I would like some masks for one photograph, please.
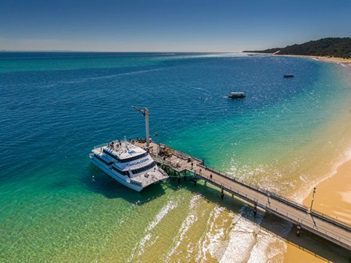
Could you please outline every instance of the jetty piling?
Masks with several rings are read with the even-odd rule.
[[[248,184],[208,167],[203,164],[204,161],[173,149],[163,144],[158,144],[151,141],[148,150],[155,161],[168,172],[174,172],[177,177],[184,176],[188,174],[194,175],[192,179],[195,185],[197,180],[201,179],[219,188],[221,198],[223,201],[225,192],[251,205],[256,216],[258,208],[275,215],[296,225],[296,234],[300,235],[301,231],[305,230],[317,235],[333,243],[351,251],[351,226],[336,219],[325,215],[274,193]],[[135,145],[146,148],[146,141],[134,141]]]

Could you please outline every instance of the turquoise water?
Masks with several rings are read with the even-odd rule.
[[[337,65],[295,58],[275,57],[251,57],[222,54],[98,53],[0,53],[0,234],[0,261],[20,262],[69,261],[165,261],[188,257],[191,262],[198,256],[216,261],[228,254],[228,240],[233,237],[230,226],[219,224],[215,216],[220,215],[224,222],[230,222],[241,210],[241,204],[227,202],[223,212],[216,201],[216,192],[204,187],[195,188],[188,184],[180,188],[172,182],[153,186],[141,193],[135,193],[114,182],[91,165],[87,156],[92,146],[118,138],[143,137],[143,119],[130,106],[147,106],[151,113],[151,130],[154,140],[165,143],[203,159],[207,164],[242,179],[281,192],[294,192],[301,183],[301,175],[304,180],[315,179],[305,166],[312,150],[316,147],[327,154],[342,148],[337,136],[332,136],[328,129],[338,116],[347,113],[351,95],[348,70]],[[204,238],[215,221],[214,231],[223,228],[222,245],[214,252],[198,248],[194,244],[209,244]],[[245,100],[231,101],[223,97],[233,90],[243,90],[248,94]],[[287,73],[293,73],[297,77],[288,80],[281,77]],[[178,252],[170,251],[177,243],[181,244]],[[250,256],[254,246],[244,251]],[[329,146],[325,147],[325,138],[329,138]],[[199,199],[195,198],[197,192],[203,195]],[[181,235],[182,225],[186,231]]]

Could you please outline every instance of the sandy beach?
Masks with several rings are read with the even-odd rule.
[[[307,57],[312,57],[310,58],[315,59],[321,61],[334,63],[343,64],[351,64],[351,58],[347,58],[331,57],[315,56],[304,56]]]
[[[340,221],[351,225],[351,159],[339,166],[335,174],[321,182],[316,187],[316,191],[313,204],[313,210],[317,211],[332,217],[336,218]],[[325,262],[328,260],[315,255],[310,251],[302,249],[295,244],[289,243],[287,247],[287,251],[285,255],[284,262]],[[303,202],[306,207],[310,207],[312,199],[312,191]],[[343,258],[336,260],[336,262],[343,262]],[[291,233],[291,236],[296,234]]]
[[[338,219],[339,220],[351,225],[351,149],[344,154],[346,159],[336,166],[336,170],[327,178],[316,185],[316,191],[313,205],[313,209]],[[311,57],[320,61],[351,65],[351,59],[328,57]],[[308,207],[311,205],[312,197],[312,190],[302,203]]]
[[[328,56],[318,56],[300,55],[279,55],[277,54],[273,56],[279,56],[296,57],[307,58],[320,61],[334,63],[340,64],[344,64],[351,65],[351,58],[332,57]]]
[[[315,192],[312,209],[319,212],[327,215],[347,224],[351,225],[351,161],[350,150],[345,156],[345,160],[338,165],[336,167],[335,171],[329,176],[322,180],[314,186],[311,186],[311,191],[303,201],[303,205],[310,208],[313,198],[313,187],[315,187]],[[287,250],[284,258],[284,262],[328,262],[327,259],[316,255],[312,252],[308,250],[300,248],[297,244],[289,243],[287,246]],[[330,57],[310,56],[298,56],[325,62],[336,63],[342,65],[351,66],[351,59]],[[345,259],[333,259],[341,262]],[[295,233],[290,233],[291,237]]]
[[[351,160],[339,166],[335,175],[325,180],[316,186],[316,191],[314,200],[313,205],[313,209],[351,225]],[[304,206],[310,206],[312,199],[312,193],[310,193],[308,197],[304,200]]]

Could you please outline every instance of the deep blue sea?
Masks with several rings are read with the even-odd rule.
[[[168,261],[227,261],[239,254],[245,254],[247,258],[261,251],[263,262],[270,257],[262,244],[276,243],[277,254],[284,254],[284,245],[262,229],[261,239],[248,230],[242,235],[242,227],[255,228],[250,220],[244,219],[237,221],[237,216],[243,213],[243,203],[227,201],[224,206],[216,201],[217,192],[205,187],[175,186],[172,182],[153,186],[139,194],[124,188],[90,165],[88,154],[93,146],[114,139],[144,137],[144,119],[131,106],[148,107],[150,111],[150,122],[152,138],[205,160],[207,164],[248,182],[259,185],[289,196],[296,194],[303,184],[314,181],[319,175],[320,167],[327,169],[330,164],[324,161],[333,159],[348,142],[339,136],[344,126],[342,116],[348,113],[351,94],[348,70],[338,65],[298,58],[235,54],[165,53],[0,53],[0,261],[5,262],[113,262],[138,261],[145,262]],[[227,100],[226,95],[231,91],[246,91],[247,97],[242,100]],[[284,79],[283,74],[295,74],[295,79]],[[311,152],[315,162],[323,165],[311,166]],[[282,231],[289,228],[284,222],[280,222]],[[242,250],[232,248],[234,240]]]

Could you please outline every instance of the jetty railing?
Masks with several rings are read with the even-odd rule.
[[[175,171],[179,174],[185,172],[192,173],[195,177],[203,179],[220,188],[222,197],[224,196],[224,190],[254,206],[255,212],[257,207],[267,211],[293,223],[299,227],[307,230],[324,238],[351,251],[351,226],[343,222],[314,210],[310,211],[310,209],[305,206],[271,191],[267,190],[255,185],[251,185],[243,181],[220,172],[212,168],[205,166],[203,161],[199,159],[175,150],[163,144],[158,144],[152,143],[147,150],[152,154],[155,161],[164,166]],[[160,147],[167,150],[159,155]],[[139,141],[139,146],[144,146]]]

